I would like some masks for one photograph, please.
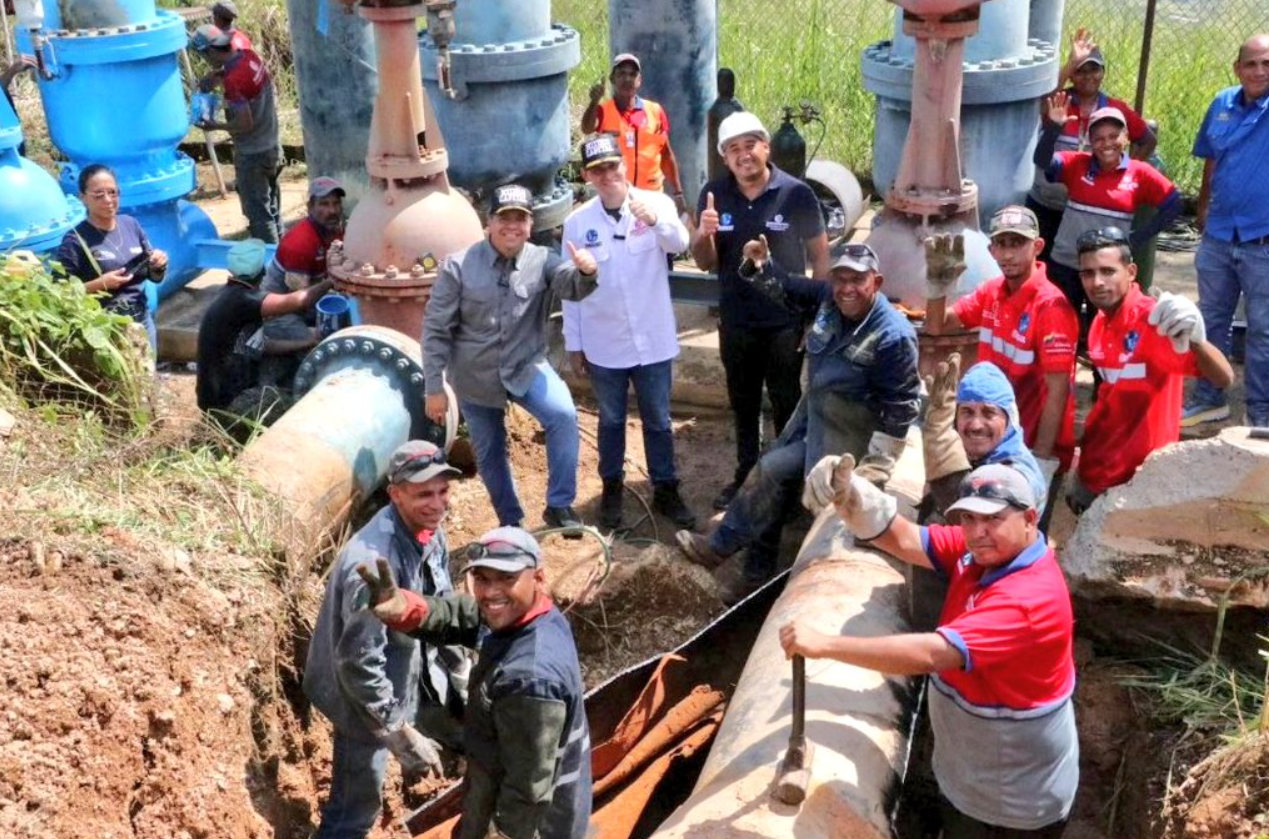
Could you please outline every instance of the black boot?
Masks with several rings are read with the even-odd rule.
[[[681,528],[690,529],[695,527],[697,520],[696,516],[687,506],[680,495],[677,480],[654,484],[654,495],[652,505],[655,510],[668,518]]]
[[[600,526],[607,529],[614,529],[620,527],[622,516],[624,486],[623,479],[604,479],[600,505],[599,518]]]

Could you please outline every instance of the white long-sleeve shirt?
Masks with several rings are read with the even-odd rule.
[[[658,363],[678,356],[675,318],[670,296],[666,255],[678,253],[687,248],[689,236],[669,195],[630,187],[618,220],[608,213],[597,196],[574,210],[564,222],[563,237],[567,253],[567,243],[590,250],[599,264],[598,288],[581,302],[563,302],[565,350],[584,352],[587,361],[602,367],[627,368]],[[655,212],[657,223],[650,227],[634,217],[628,206],[633,197]]]

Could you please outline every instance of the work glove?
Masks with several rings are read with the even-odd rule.
[[[1066,504],[1075,515],[1081,515],[1089,509],[1098,496],[1082,484],[1077,474],[1073,472],[1070,476],[1065,496]]]
[[[437,743],[426,737],[411,725],[405,724],[384,736],[383,742],[386,747],[396,758],[404,771],[415,775],[439,777],[444,774]]]
[[[388,559],[380,557],[376,559],[377,571],[372,571],[366,564],[360,564],[355,568],[370,592],[368,605],[375,616],[391,629],[402,632],[410,632],[418,628],[427,617],[429,609],[425,599],[412,591],[403,591],[396,584]]]
[[[853,455],[847,454],[840,458],[832,473],[833,503],[837,512],[851,533],[859,540],[868,541],[882,535],[890,526],[897,514],[897,502],[895,498],[885,493],[871,482],[854,471],[855,461]]]
[[[934,376],[927,376],[924,381],[930,398],[923,431],[923,454],[926,482],[933,482],[948,475],[970,470],[970,463],[955,427],[957,385],[959,380],[961,359],[959,353],[952,353],[945,362],[940,362]]]
[[[1206,340],[1205,325],[1199,309],[1193,302],[1182,296],[1164,291],[1159,297],[1155,306],[1148,316],[1148,323],[1156,327],[1159,334],[1170,339],[1175,350],[1179,355],[1188,352],[1192,343],[1202,342]]]
[[[818,515],[822,510],[833,502],[832,474],[840,458],[835,455],[827,455],[817,462],[805,479],[801,501],[804,507],[814,515]]]
[[[926,261],[927,299],[946,298],[955,288],[960,276],[966,270],[964,240],[964,236],[960,234],[941,234],[925,239],[924,246]]]
[[[855,474],[860,476],[879,487],[883,488],[894,470],[896,464],[906,445],[906,439],[894,437],[879,431],[873,433],[870,438],[867,453],[854,470]]]

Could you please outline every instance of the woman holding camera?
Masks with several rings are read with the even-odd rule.
[[[89,293],[104,294],[103,306],[111,311],[131,318],[145,327],[152,349],[157,347],[157,334],[152,314],[149,310],[144,287],[144,280],[161,280],[167,270],[168,258],[164,251],[153,248],[138,221],[130,216],[119,214],[119,187],[113,171],[103,164],[92,164],[81,170],[78,180],[80,196],[87,210],[87,218],[67,233],[55,256],[70,275],[80,279]]]

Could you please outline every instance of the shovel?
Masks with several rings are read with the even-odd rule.
[[[806,798],[809,784],[814,747],[807,740],[805,734],[805,659],[800,655],[794,655],[792,659],[793,672],[792,683],[792,694],[793,710],[792,729],[787,750],[781,765],[773,795],[777,800],[789,805],[798,805]]]

